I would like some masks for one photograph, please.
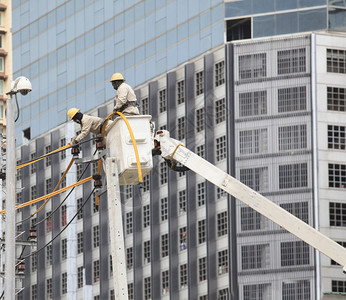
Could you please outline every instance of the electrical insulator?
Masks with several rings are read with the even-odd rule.
[[[96,142],[96,149],[99,150],[104,150],[106,148],[105,145],[103,137],[97,137]]]
[[[24,261],[20,261],[17,266],[18,274],[23,275],[24,275],[25,269],[25,265]]]
[[[73,146],[71,149],[71,153],[74,157],[78,157],[80,152],[80,149],[78,145],[77,146]]]
[[[32,240],[36,240],[37,236],[37,232],[35,227],[31,227],[29,231],[29,240],[34,241]]]
[[[94,187],[97,188],[101,188],[102,186],[102,176],[98,174],[94,174],[96,175],[93,175],[94,183]]]

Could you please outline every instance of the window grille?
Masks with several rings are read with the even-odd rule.
[[[46,248],[46,264],[48,265],[52,265],[52,258],[53,260],[52,253],[52,245],[48,245]]]
[[[64,206],[61,206],[61,226],[65,226],[67,223],[67,210],[66,205],[62,205]]]
[[[78,234],[77,232],[77,254],[79,254],[83,253],[83,232],[79,232]]]
[[[46,179],[45,183],[46,189],[46,194],[48,194],[52,192],[52,183],[51,178],[47,178],[49,179]]]
[[[62,239],[61,252],[61,256],[62,260],[66,260],[67,256],[67,239]]]
[[[133,232],[133,215],[131,210],[130,212],[126,213],[126,233],[128,234],[132,234]]]
[[[126,185],[125,188],[125,199],[128,200],[132,198],[132,186],[130,185]]]
[[[31,258],[31,271],[34,272],[37,270],[37,254],[35,254],[31,256],[32,260]]]
[[[205,113],[204,108],[204,107],[196,110],[196,131],[199,132],[203,131],[204,129],[204,117]]]
[[[197,184],[197,200],[198,206],[202,206],[205,205],[205,182],[202,182]]]
[[[93,281],[94,283],[99,281],[100,279],[100,262],[101,261],[97,260],[93,262]]]
[[[62,188],[66,187],[66,175],[61,182],[60,188]],[[62,178],[64,173],[63,171],[60,175],[60,178]]]
[[[306,86],[301,86],[299,87],[294,87],[278,89],[278,111],[279,113],[283,113],[299,111],[305,111],[307,108],[307,101]]]
[[[217,300],[227,300],[229,299],[229,295],[228,288],[224,288],[226,289],[222,289],[218,291],[218,295]]]
[[[161,221],[164,221],[168,219],[168,198],[166,197],[161,199]]]
[[[332,292],[339,293],[346,293],[346,281],[334,280],[332,280]]]
[[[147,277],[145,278],[144,279],[144,300],[151,300],[151,277]]]
[[[225,235],[227,235],[228,231],[228,218],[227,211],[223,212],[222,212],[218,214],[217,215],[217,223],[218,237]]]
[[[216,138],[216,161],[220,161],[224,159],[226,159],[227,152],[226,149],[226,136],[222,136],[218,138]]]
[[[336,149],[345,150],[345,144],[346,146],[345,137],[345,132],[346,134],[345,126],[329,125],[328,126],[328,148],[331,149]]]
[[[262,229],[261,226],[261,214],[249,207],[241,207],[241,230],[244,231],[254,230],[258,230]]]
[[[242,117],[246,117],[263,115],[267,115],[267,91],[255,91],[253,92],[240,93],[239,96],[239,116]]]
[[[342,111],[342,112],[346,111],[346,93],[344,88],[332,87],[327,87],[327,104],[328,110],[335,111]]]
[[[77,201],[77,212],[78,210],[77,216],[77,220],[79,220],[83,218],[83,211],[82,207],[83,203],[83,199],[82,198],[78,198]]]
[[[307,128],[306,124],[301,124],[303,125],[298,125],[279,127],[278,129],[278,133],[279,151],[282,151],[296,149],[306,149],[307,147]]]
[[[223,98],[221,99],[216,101],[215,104],[215,122],[216,124],[220,124],[221,122],[225,121],[226,117],[226,113],[225,98]]]
[[[310,282],[309,280],[300,280],[300,281],[285,283],[284,281],[282,284],[282,300],[290,300],[294,299],[309,300],[311,299]]]
[[[294,49],[284,50],[278,51],[277,56],[277,61],[278,75],[306,72],[306,49],[304,48],[300,48],[298,49]]]
[[[179,214],[187,213],[186,212],[186,206],[187,208],[186,199],[186,190],[181,190],[183,191],[179,191]]]
[[[34,174],[36,171],[36,163],[32,163],[30,166],[30,170],[31,174]],[[31,153],[30,157],[32,161],[33,160],[36,158],[36,153]]]
[[[240,155],[256,154],[261,153],[267,153],[268,149],[268,133],[267,128],[262,128],[264,129],[257,129],[241,131],[239,133],[239,137]]]
[[[52,278],[50,278],[46,280],[46,295],[47,299],[52,299]]]
[[[204,145],[200,145],[196,147],[196,154],[202,158],[205,158],[205,147]]]
[[[180,266],[180,288],[184,288],[187,287],[188,281],[188,275],[187,268],[187,264],[183,264],[181,265]]]
[[[279,189],[297,188],[306,187],[308,186],[308,182],[307,177],[308,174],[307,169],[307,163],[303,163],[301,164],[297,164],[283,165],[279,166]]]
[[[198,222],[198,243],[201,244],[205,242],[206,242],[206,220],[204,219],[199,221]]]
[[[267,191],[268,189],[268,167],[260,167],[262,168],[242,169],[240,171],[240,181],[252,189],[259,192],[260,191]]]
[[[169,272],[170,271],[166,270],[162,272],[161,275],[162,292],[162,295],[166,295],[169,291]]]
[[[32,185],[34,186],[31,186],[31,200],[37,199],[36,198],[36,185]]]
[[[77,269],[77,287],[78,289],[83,287],[83,266],[79,267]]]
[[[215,87],[217,87],[225,83],[225,63],[226,62],[222,61],[215,64]]]
[[[30,299],[35,300],[37,300],[37,284],[35,284],[31,286],[31,294],[32,298]]]
[[[228,273],[228,251],[226,248],[225,250],[219,251],[218,254],[218,274],[221,275]]]
[[[327,49],[327,72],[338,73],[345,74],[346,72],[346,52],[345,50],[333,49]]]
[[[150,190],[150,174],[149,174],[143,177],[143,183],[142,188],[143,186],[143,192],[146,192]]]
[[[240,80],[247,79],[252,79],[266,77],[266,53],[260,53],[256,54],[253,54],[249,55],[239,56],[239,78]]]
[[[129,283],[128,286],[128,300],[134,300],[134,287],[133,283]],[[115,300],[115,295],[113,299],[110,300]]]
[[[95,248],[99,247],[100,241],[99,226],[100,225],[97,225],[93,227],[93,247]]]
[[[200,95],[204,93],[204,71],[199,71],[201,72],[196,73],[195,82],[196,86],[196,96]]]
[[[51,165],[51,156],[47,156],[45,159],[45,166],[48,167]],[[51,147],[50,145],[45,147],[45,152],[46,154],[50,152],[51,152]]]
[[[47,212],[46,215],[46,232],[48,233],[52,231],[52,219],[51,212]]]
[[[143,247],[144,245],[144,263],[146,264],[151,262],[151,249],[150,240],[146,241],[145,240]]]
[[[168,179],[168,172],[167,163],[165,161],[160,163],[160,181],[161,185],[167,183]]]
[[[62,147],[66,145],[66,138],[62,138],[61,140],[60,138],[60,147]],[[62,151],[60,154],[60,159],[63,160],[66,158],[66,151]]]
[[[167,257],[169,255],[168,240],[168,234],[163,234],[161,237],[161,244],[162,258]]]
[[[269,244],[261,244],[257,245],[250,245],[242,246],[241,249],[241,259],[242,270],[246,270],[263,268],[266,266],[267,256],[269,253]]]
[[[185,117],[180,117],[182,118],[178,118],[178,140],[183,140],[185,137]]]
[[[66,294],[67,292],[67,273],[65,272],[63,273],[62,274],[62,294]]]
[[[207,278],[207,261],[206,257],[202,257],[204,258],[199,258],[199,280],[200,282],[206,280]]]
[[[329,205],[329,212],[330,226],[346,227],[346,203],[332,202],[330,202]]]
[[[185,86],[185,82],[186,81],[182,80],[178,82],[177,83],[177,101],[178,105],[184,103],[185,101],[185,90],[184,92]]]
[[[22,202],[22,192],[18,192],[17,194],[16,192],[16,204],[21,204]],[[5,207],[2,208],[5,209]]]
[[[148,98],[143,98],[141,101],[141,114],[146,115],[150,114],[149,113],[149,103]]]
[[[292,242],[285,242],[281,243],[280,248],[281,246],[281,265],[282,267],[287,266],[306,265],[310,263],[309,254],[309,245],[302,241],[294,241]]]
[[[186,234],[187,230],[186,226],[183,226],[185,227],[179,228],[179,234],[180,246],[180,250],[183,251],[183,250],[187,249],[187,236]]]
[[[127,267],[130,271],[133,267],[133,247],[131,247],[129,248],[126,249],[127,265]]]
[[[309,215],[308,202],[306,201],[302,202],[286,203],[280,204],[280,206],[289,212],[303,221],[307,223],[309,222]]]
[[[22,170],[21,169],[17,169],[16,172],[16,179],[17,181],[21,180],[22,172]],[[18,160],[17,162],[17,166],[21,164],[21,160]],[[34,164],[29,165],[31,166]]]
[[[81,178],[81,176],[83,172],[83,166],[82,164],[78,164],[76,167],[76,181],[80,180]]]
[[[271,286],[271,284],[257,284],[253,285],[244,285],[243,289],[244,299],[245,300],[250,300],[271,299],[271,295],[268,294],[270,290]]]
[[[162,113],[166,111],[167,109],[167,104],[166,93],[166,89],[162,89],[164,90],[159,91],[159,112]]]
[[[346,165],[336,164],[328,164],[329,185],[329,187],[340,188],[345,188],[346,186]]]
[[[113,262],[112,255],[109,255],[109,262],[110,276],[113,276]]]
[[[149,204],[144,206],[143,207],[143,227],[146,228],[150,226],[150,206]]]

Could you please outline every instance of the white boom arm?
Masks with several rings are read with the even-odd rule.
[[[180,142],[170,137],[168,131],[163,130],[157,132],[155,139],[160,142],[162,157],[171,159],[173,155],[174,160],[179,162],[217,186],[274,222],[291,233],[338,263],[343,267],[344,272],[346,272],[346,249],[287,211],[234,178],[194,153],[183,146],[180,146]]]

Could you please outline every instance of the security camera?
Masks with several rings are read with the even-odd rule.
[[[32,86],[30,80],[25,77],[22,76],[16,79],[17,84],[15,84],[15,87],[18,93],[18,90],[22,95],[26,95],[32,90]],[[17,81],[18,79],[18,83]]]

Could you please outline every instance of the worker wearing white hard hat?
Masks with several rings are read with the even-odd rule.
[[[125,79],[121,73],[114,73],[112,76],[110,81],[113,87],[117,91],[117,95],[115,97],[115,102],[114,113],[120,112],[126,115],[138,115],[139,113],[138,105],[137,101],[136,96],[131,86],[125,83]]]
[[[70,108],[67,114],[71,120],[81,125],[81,133],[71,139],[71,145],[74,145],[79,143],[91,132],[95,134],[100,134],[102,130],[102,128],[104,124],[104,119],[94,116],[92,116],[81,113],[79,109],[75,108]],[[109,120],[108,121],[105,130],[105,134],[107,134],[113,121]]]

